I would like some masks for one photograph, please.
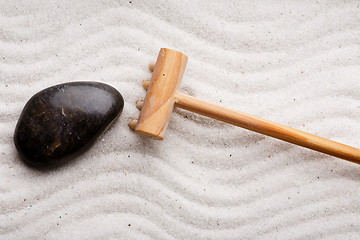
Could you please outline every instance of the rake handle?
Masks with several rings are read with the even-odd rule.
[[[193,112],[237,126],[253,131],[304,147],[330,155],[355,163],[360,164],[360,149],[359,149],[317,136],[279,124],[243,113],[239,112],[211,103],[207,102],[185,94],[178,92],[175,95],[175,105],[183,109]]]

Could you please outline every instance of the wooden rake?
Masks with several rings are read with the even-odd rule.
[[[150,69],[153,73],[151,80],[143,82],[143,86],[147,91],[144,101],[139,101],[135,104],[141,110],[139,119],[131,121],[129,126],[139,134],[159,140],[163,140],[174,105],[180,108],[241,127],[250,130],[317,151],[360,164],[360,149],[359,149],[317,136],[276,123],[233,110],[189,96],[178,91],[187,62],[187,56],[179,51],[163,48],[160,51],[155,65],[150,65]]]

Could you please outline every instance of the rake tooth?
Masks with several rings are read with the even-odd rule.
[[[150,63],[148,67],[151,72],[153,72],[155,65],[155,63]]]
[[[147,90],[150,84],[150,80],[145,80],[142,85],[145,90]]]
[[[137,101],[136,102],[136,108],[140,110],[141,110],[142,106],[143,108],[144,100],[139,100]]]
[[[127,125],[133,130],[134,130],[138,121],[139,120],[131,120],[129,124]]]

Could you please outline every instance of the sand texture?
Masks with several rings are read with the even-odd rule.
[[[155,60],[161,47],[173,48],[187,54],[189,59],[180,90],[205,100],[360,148],[360,1],[204,1],[104,1],[2,0],[0,4],[0,239],[235,239],[360,239],[360,166],[178,109],[174,112],[164,141],[155,141],[138,136],[127,127],[128,122],[139,115],[134,103],[146,95],[140,84],[152,76],[146,66]],[[14,128],[23,107],[30,97],[39,91],[52,85],[79,80],[106,82],[120,91],[125,99],[123,114],[92,148],[72,162],[52,171],[39,171],[28,167],[21,161],[13,144]]]

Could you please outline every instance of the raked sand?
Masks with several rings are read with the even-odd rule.
[[[144,139],[128,129],[128,122],[139,115],[134,103],[145,95],[141,82],[152,77],[146,66],[155,60],[161,47],[173,48],[187,54],[190,58],[181,86],[182,91],[200,98],[360,148],[360,12],[359,1],[153,1],[87,1],[5,0],[0,3],[0,239],[256,239],[360,239],[360,166],[181,110],[174,111],[164,142]],[[76,80],[87,80],[104,82],[118,89],[125,99],[124,111],[118,120],[90,150],[72,162],[56,170],[43,172],[29,168],[20,160],[13,143],[13,133],[18,118],[24,105],[33,94],[52,85]]]

